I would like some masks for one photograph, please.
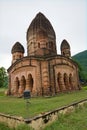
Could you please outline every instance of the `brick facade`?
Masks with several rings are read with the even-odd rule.
[[[27,56],[24,57],[24,50],[23,46],[20,43],[16,42],[12,49],[12,64],[9,68],[8,70],[9,76],[9,91],[11,95],[13,95],[18,96],[23,95],[24,90],[30,90],[32,96],[39,96],[50,95],[54,95],[61,92],[71,91],[80,89],[79,83],[78,72],[78,68],[76,64],[71,58],[70,46],[66,40],[63,40],[62,44],[61,45],[61,55],[59,55],[57,54],[56,45],[56,38],[55,33],[51,24],[47,18],[41,13],[38,13],[34,19],[31,23],[27,31],[27,37],[26,35],[27,41]]]

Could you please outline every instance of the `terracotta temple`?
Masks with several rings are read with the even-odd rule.
[[[61,42],[60,51],[61,49],[61,54],[57,54],[56,39],[56,35],[54,30],[50,22],[42,13],[38,13],[34,19],[32,21],[27,30],[26,38],[27,42],[27,56],[24,56],[25,50],[23,46],[20,42],[16,42],[13,46],[11,51],[12,55],[12,63],[10,67],[8,68],[9,80],[9,94],[14,96],[23,95],[23,93],[25,90],[29,90],[30,91],[32,96],[42,96],[53,95],[63,92],[78,90],[80,89],[78,71],[78,67],[76,63],[72,60],[71,55],[71,51],[69,43],[65,39]]]

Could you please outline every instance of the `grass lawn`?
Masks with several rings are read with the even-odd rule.
[[[46,129],[43,130],[87,130],[87,103],[86,106],[80,109],[74,110],[76,111],[68,115],[63,115],[59,116],[58,120],[57,120],[48,126],[44,128]]]
[[[30,99],[30,103],[27,111],[26,106],[26,101],[22,98],[17,98],[6,96],[1,93],[0,96],[0,113],[5,113],[11,115],[21,116],[25,118],[31,117],[39,114],[45,112],[58,108],[62,106],[71,104],[71,103],[79,101],[83,99],[87,98],[87,90],[80,90],[80,91],[65,93],[60,94],[54,97],[44,97],[32,98]]]
[[[59,115],[58,120],[57,120],[51,124],[47,126],[43,129],[40,130],[87,130],[87,104],[84,105],[86,106],[79,108],[77,108],[74,113],[73,111],[71,114],[65,115]],[[6,124],[0,123],[0,130],[33,130],[31,127],[30,129],[28,125],[21,125],[16,128],[10,129],[12,128],[9,128]]]

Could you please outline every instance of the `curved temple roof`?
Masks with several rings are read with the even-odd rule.
[[[25,52],[24,47],[20,44],[22,43],[16,42],[13,46],[11,52],[12,54],[16,52],[19,52],[24,53]]]
[[[70,49],[70,46],[68,42],[64,39],[61,44],[61,48],[60,46],[61,50],[64,49]]]
[[[55,32],[49,20],[48,20],[40,11],[32,21],[27,31],[27,40],[29,35],[30,37],[31,34],[35,34],[38,30],[42,29],[46,31],[48,33],[46,34],[53,35],[55,38]]]

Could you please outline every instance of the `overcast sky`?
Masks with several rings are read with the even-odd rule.
[[[55,31],[56,35],[57,51],[59,55],[60,53],[60,45],[63,39],[66,39],[69,43],[71,47],[71,54],[74,55],[82,51],[87,50],[87,36],[86,38],[87,32],[87,21],[86,17],[87,7],[87,0],[0,0],[0,44],[0,67],[4,67],[7,69],[11,64],[12,57],[11,53],[11,49],[15,42],[19,41],[24,47],[27,52],[26,32],[32,20],[36,15],[39,12],[41,12],[48,18],[52,25]]]

